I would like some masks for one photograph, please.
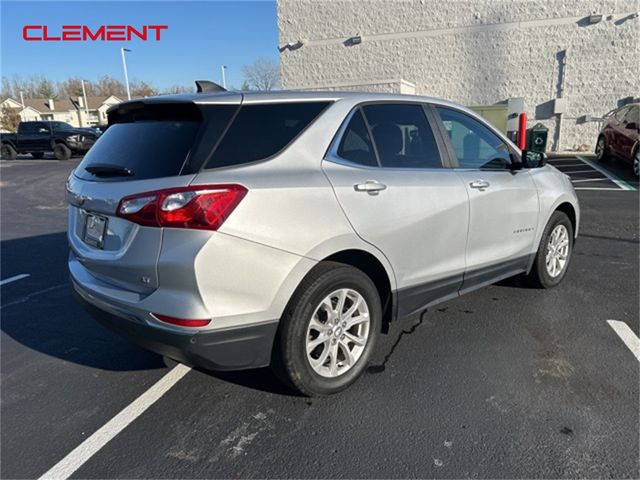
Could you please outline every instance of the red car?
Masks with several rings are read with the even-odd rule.
[[[640,176],[640,103],[634,103],[622,107],[614,111],[604,118],[603,126],[597,141],[595,152],[598,161],[605,161],[613,157],[617,157],[633,165],[633,170],[636,176]]]

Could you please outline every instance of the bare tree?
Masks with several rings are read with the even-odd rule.
[[[2,128],[12,132],[16,131],[19,123],[21,122],[21,118],[19,114],[19,109],[9,107],[8,105],[4,105],[0,110],[0,125]]]
[[[59,95],[64,96],[69,96],[78,97],[83,95],[82,86],[82,79],[79,77],[71,77],[66,80],[57,83],[56,87]],[[97,94],[96,89],[92,82],[85,81],[85,91],[87,96],[93,96]]]
[[[70,77],[55,83],[42,75],[32,75],[26,78],[16,75],[11,78],[3,77],[0,86],[0,101],[10,97],[19,101],[21,91],[25,99],[38,98],[56,98],[79,97],[83,94],[81,77]],[[123,82],[112,76],[104,75],[95,81],[84,80],[86,96],[107,96],[114,95],[123,99],[126,98],[126,88]],[[195,88],[177,84],[162,90],[157,88],[150,82],[143,80],[134,80],[130,82],[131,95],[139,97],[153,96],[162,93],[180,93],[193,92]]]
[[[34,98],[38,97],[55,98],[57,94],[56,88],[53,82],[47,78],[41,75],[32,75],[26,78],[23,78],[16,74],[10,81],[3,77],[2,86],[3,95],[8,93],[12,98],[19,99],[21,91],[25,98]]]
[[[109,96],[111,95],[120,96],[126,95],[126,89],[123,83],[118,80],[114,77],[105,75],[98,79],[96,86],[97,93],[98,95]]]
[[[39,77],[35,79],[36,87],[35,87],[37,95],[44,98],[56,98],[57,94],[55,86],[52,81],[47,78],[43,77]]]
[[[0,101],[4,101],[7,98],[14,97],[14,94],[11,83],[6,77],[2,77],[2,83],[0,89]]]
[[[270,59],[260,58],[249,65],[242,66],[242,71],[244,76],[243,87],[248,87],[249,90],[264,90],[268,91],[280,87],[280,82],[279,67],[278,63]]]
[[[149,83],[145,81],[135,80],[130,83],[130,88],[132,96],[144,97],[153,96],[158,94],[157,90]]]
[[[194,93],[194,88],[183,85],[179,85],[177,84],[163,90],[161,93],[170,94],[190,93]]]

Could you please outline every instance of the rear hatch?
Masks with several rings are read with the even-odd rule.
[[[194,97],[160,97],[124,103],[109,112],[109,128],[99,138],[67,181],[67,196],[69,204],[69,226],[68,235],[72,251],[71,267],[77,261],[95,278],[112,286],[143,295],[150,293],[159,286],[157,263],[162,243],[163,229],[139,225],[116,215],[119,203],[125,197],[142,193],[189,185],[236,112],[242,98],[240,94],[224,94],[218,104],[208,104],[204,108],[193,103]]]

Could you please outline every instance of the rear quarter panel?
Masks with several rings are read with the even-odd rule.
[[[274,302],[268,309],[279,317],[291,296],[302,279],[317,262],[333,254],[344,250],[357,249],[370,253],[378,259],[386,269],[392,289],[396,288],[395,278],[389,262],[381,252],[357,236],[339,204],[329,181],[321,169],[322,159],[334,135],[352,106],[338,103],[327,110],[288,147],[271,159],[242,166],[204,170],[197,175],[191,185],[235,183],[243,185],[248,189],[248,193],[221,227],[218,233],[257,244],[308,260],[290,263],[290,272],[278,272],[278,288]],[[272,259],[253,255],[250,262],[239,258],[244,273],[266,268],[273,268]],[[208,255],[212,261],[216,254],[204,254],[198,259],[200,272],[204,271]],[[252,305],[246,303],[249,311],[259,311],[264,305]],[[214,292],[218,281],[212,278],[212,283],[204,287]],[[225,242],[219,237],[211,247],[218,241],[221,248]],[[241,293],[245,290],[229,289],[229,296],[233,290]],[[229,255],[237,256],[239,252],[229,251]],[[243,249],[261,251],[241,245]],[[287,262],[291,261],[286,254]]]

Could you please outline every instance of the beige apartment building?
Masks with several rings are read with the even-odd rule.
[[[119,97],[112,96],[86,96],[87,103],[86,107],[82,96],[75,98],[73,103],[70,98],[51,99],[45,98],[38,98],[24,99],[24,104],[19,100],[8,98],[0,103],[0,108],[7,106],[18,110],[22,121],[47,120],[63,121],[75,127],[87,127],[107,123],[107,111],[111,106],[123,102]]]

